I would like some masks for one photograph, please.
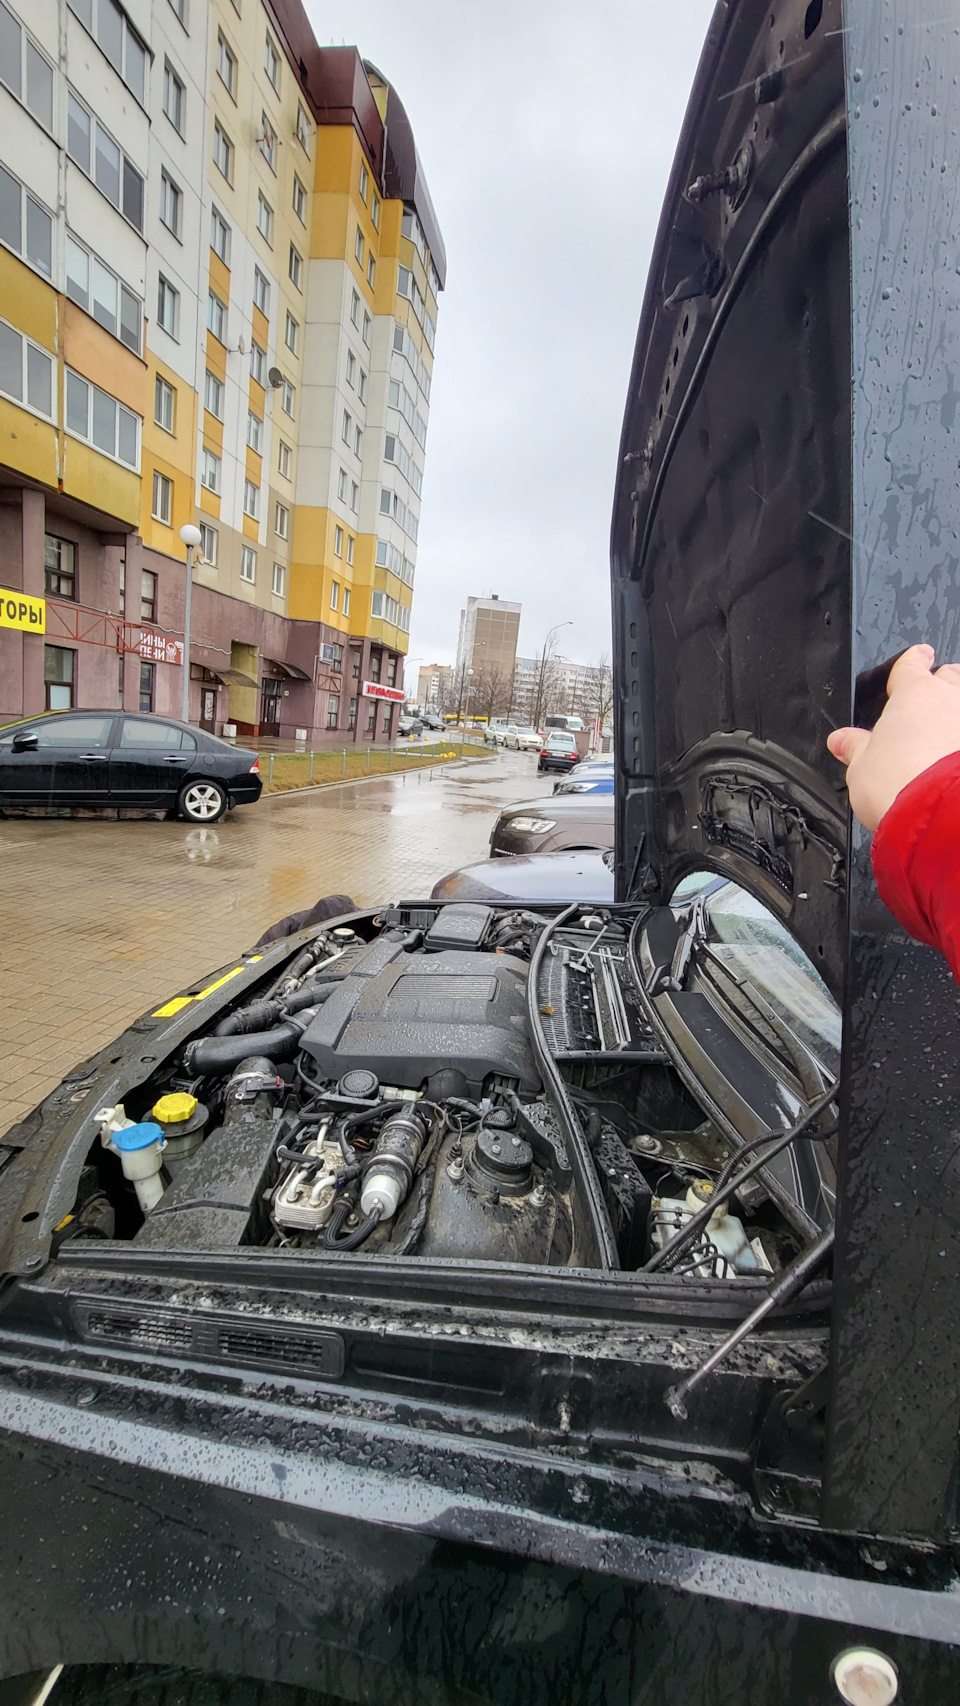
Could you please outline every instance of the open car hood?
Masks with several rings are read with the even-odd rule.
[[[796,0],[772,10],[764,0],[717,6],[695,82],[668,187],[645,295],[623,428],[612,532],[614,650],[618,675],[617,896],[665,901],[685,871],[714,867],[751,889],[779,916],[838,994],[842,983],[846,809],[840,769],[825,750],[825,736],[850,713],[850,259],[841,6]]]

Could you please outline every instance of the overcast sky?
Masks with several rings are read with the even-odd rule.
[[[712,7],[708,0],[434,0],[305,0],[319,44],[355,43],[395,86],[411,121],[447,250],[447,286],[441,294],[409,653],[412,663],[454,660],[460,608],[468,594],[521,600],[520,655],[537,653],[551,624],[573,620],[557,638],[557,649],[578,661],[593,662],[610,648],[608,537],[619,432],[646,271],[677,136]]]

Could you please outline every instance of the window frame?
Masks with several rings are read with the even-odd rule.
[[[276,174],[277,168],[278,134],[275,127],[264,110],[262,110],[261,117],[260,134],[258,138],[258,146],[261,154],[274,174]]]
[[[55,646],[45,643],[44,648],[44,685],[45,707],[46,711],[55,711],[73,709],[75,705],[77,650],[71,647]],[[55,652],[71,658],[69,678],[61,681],[47,675],[47,653]],[[50,687],[69,687],[69,703],[57,705],[51,704]]]
[[[258,195],[256,221],[256,227],[259,234],[271,249],[273,245],[274,217],[274,210],[262,191],[258,189]]]
[[[253,298],[254,306],[263,314],[265,318],[269,320],[270,282],[259,266],[254,267],[254,285]],[[262,301],[257,298],[262,297]]]
[[[295,127],[295,134],[308,159],[310,158],[309,142],[310,138],[308,117],[302,103],[298,101],[297,115]]]
[[[280,53],[268,29],[265,33],[264,68],[269,81],[275,92],[279,95],[281,83],[281,60]]]
[[[342,559],[343,551],[344,529],[339,525],[335,526],[334,543],[334,555]]]
[[[302,292],[303,284],[303,257],[292,240],[289,245],[288,268],[288,277],[298,291]]]
[[[293,177],[292,200],[293,211],[301,223],[306,227],[306,216],[308,196],[307,190],[295,171]]]
[[[64,599],[74,602],[78,601],[77,586],[77,550],[75,541],[44,532],[44,582],[45,596]],[[48,545],[54,545],[58,548],[56,554],[58,559],[57,563],[48,563]],[[62,547],[69,547],[70,559],[70,568],[64,568],[62,558]],[[60,581],[69,581],[71,589],[64,593]],[[55,578],[58,584],[55,588],[51,583],[51,578]]]
[[[68,123],[66,149],[68,157],[125,220],[140,236],[144,236],[144,218],[146,198],[146,179],[118,142],[76,92],[72,85],[67,84]],[[119,163],[117,168],[118,196],[116,202],[97,176],[98,142],[101,134],[117,153]],[[71,100],[86,118],[88,147],[86,162],[71,152],[69,122]],[[125,207],[128,174],[139,183],[139,223],[130,216]]]
[[[286,568],[284,564],[274,561],[272,568],[272,580],[271,591],[273,596],[282,598],[286,596],[285,590]]]
[[[248,414],[246,438],[246,446],[256,454],[262,454],[264,420],[248,407]]]
[[[154,423],[171,436],[176,436],[175,426],[177,389],[157,371],[155,375],[155,400]],[[169,408],[170,424],[168,425],[161,412],[161,400],[166,401],[169,399]]]
[[[261,494],[261,487],[245,476],[243,495],[243,514],[251,519],[259,522],[260,516]]]
[[[53,283],[55,216],[27,187],[8,166],[5,162],[0,162],[0,169],[19,193],[18,202],[19,239],[17,247],[4,236],[0,234],[0,244],[49,283]],[[50,261],[47,267],[28,252],[30,240],[29,229],[31,208],[46,220]]]
[[[200,484],[203,489],[210,491],[213,495],[220,496],[222,492],[222,458],[214,449],[202,444],[201,451],[201,461]]]
[[[157,325],[175,341],[179,341],[179,320],[180,292],[162,272],[158,272],[158,294]],[[164,303],[167,299],[171,302],[173,310],[172,316],[173,324],[172,328],[166,324]]]
[[[165,526],[172,527],[174,486],[173,481],[157,469],[153,469],[151,519]]]
[[[229,222],[216,205],[212,203],[211,210],[211,222],[210,247],[229,271],[231,247],[232,228]],[[220,248],[214,238],[221,231],[223,235],[223,244]]]
[[[65,400],[63,429],[66,435],[86,444],[92,449],[130,471],[139,475],[141,471],[142,433],[142,418],[111,394],[98,387],[89,378],[64,365],[64,394],[66,399],[71,378],[84,387],[88,393],[86,414],[87,430],[82,433],[68,423],[68,405]],[[106,398],[115,408],[114,451],[107,450],[93,438],[93,412],[97,393]],[[119,455],[121,417],[125,415],[134,423],[136,442],[136,457],[134,463]]]
[[[143,303],[118,274],[101,260],[99,256],[77,237],[68,226],[65,234],[64,247],[64,295],[139,358],[142,353]],[[95,284],[90,282],[94,267],[98,267],[113,280],[117,288],[116,326],[109,326],[96,310],[97,301]],[[71,289],[72,279],[70,269],[69,245],[82,254],[87,266],[87,280],[81,301],[76,288]],[[131,342],[125,335],[124,311],[125,304],[135,307],[137,319],[136,343]]]
[[[224,303],[214,290],[208,290],[207,329],[215,339],[225,347],[227,341],[228,305]],[[219,332],[212,323],[215,318],[220,328]]]
[[[225,383],[211,370],[206,368],[204,382],[204,410],[222,424],[224,417]]]
[[[289,539],[289,507],[276,500],[275,505],[274,530],[277,536],[285,541]]]
[[[267,359],[267,353],[256,340],[252,339],[251,346],[250,377],[265,390],[265,371]]]
[[[286,314],[284,340],[286,346],[295,357],[299,356],[300,323],[292,314],[288,308]]]
[[[121,38],[120,65],[116,63],[102,41],[99,30],[100,0],[91,0],[91,28],[76,7],[68,2],[69,9],[112,66],[142,109],[148,110],[150,50],[137,31],[123,7],[117,4],[115,9],[120,13],[121,25]],[[138,88],[130,79],[127,68],[129,36],[141,50],[143,76]]]
[[[181,229],[184,200],[183,191],[169,172],[163,167],[161,174],[159,217],[162,224],[178,241],[182,242]],[[172,210],[172,223],[166,216],[166,212]]]
[[[158,577],[156,572],[142,569],[141,574],[140,605],[140,620],[157,625],[157,597]]]
[[[166,55],[164,59],[162,90],[162,110],[178,135],[183,139],[186,102],[186,86],[169,59]],[[168,86],[176,90],[175,101],[178,117],[173,116],[168,105]]]
[[[256,585],[257,552],[250,544],[243,544],[241,548],[241,557],[239,577],[244,584],[251,585]],[[249,565],[252,572],[245,572]]]
[[[233,178],[235,158],[235,145],[220,122],[218,117],[214,119],[214,137],[213,162],[228,185],[233,186]]]
[[[218,26],[218,35],[216,61],[216,73],[235,105],[237,100],[238,58],[222,29]],[[224,77],[221,56],[226,63],[229,75]]]
[[[296,396],[296,388],[289,379],[284,378],[281,385],[281,408],[291,419],[295,418]]]
[[[207,521],[200,521],[198,525],[201,533],[201,542],[200,549],[203,560],[207,566],[215,568],[218,566],[219,545],[219,530]],[[213,551],[212,556],[207,549],[208,538],[213,544]]]
[[[278,459],[277,470],[279,475],[289,481],[293,478],[291,473],[292,463],[292,447],[281,437],[278,441]]]

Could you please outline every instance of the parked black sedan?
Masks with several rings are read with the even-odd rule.
[[[16,722],[0,731],[0,807],[65,806],[174,809],[187,821],[204,824],[216,822],[228,808],[258,800],[262,789],[257,755],[185,724],[151,715],[100,711],[68,711]]]

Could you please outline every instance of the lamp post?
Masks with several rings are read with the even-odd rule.
[[[183,685],[181,714],[183,722],[189,722],[190,678],[190,645],[193,555],[195,550],[201,543],[201,533],[198,526],[187,523],[179,529],[180,540],[186,547],[186,584],[185,588]]]
[[[548,633],[545,639],[539,669],[535,710],[533,721],[535,727],[539,728],[544,694],[545,672],[553,644],[557,634],[563,626],[572,625],[572,618],[564,622],[556,624]]]
[[[461,715],[461,711],[464,701],[464,688],[466,683],[467,677],[472,677],[474,673],[472,667],[466,669],[462,667],[460,673],[458,694],[457,723],[459,726]],[[469,704],[470,687],[468,685],[467,690],[467,703]]]

